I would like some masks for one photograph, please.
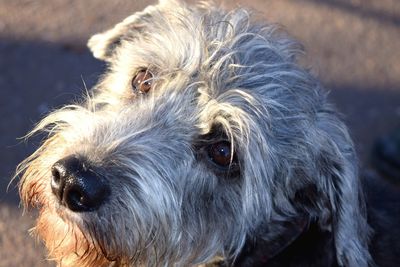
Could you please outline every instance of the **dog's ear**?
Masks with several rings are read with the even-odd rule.
[[[116,48],[120,45],[124,38],[129,37],[129,34],[134,32],[138,30],[151,20],[151,15],[157,11],[161,11],[181,4],[177,1],[173,0],[160,0],[157,5],[153,5],[146,7],[143,11],[137,12],[130,16],[126,18],[121,22],[117,24],[112,28],[104,32],[99,33],[92,36],[89,40],[87,44],[92,53],[95,58],[106,61],[111,61],[113,53],[114,53]]]
[[[142,23],[142,21],[145,16],[149,17],[151,13],[156,9],[156,6],[149,6],[142,11],[136,13],[126,18],[121,22],[117,24],[112,28],[104,32],[99,33],[92,36],[89,40],[87,44],[92,53],[95,58],[106,61],[111,61],[112,56],[116,49],[121,43],[124,38],[128,37],[129,33],[134,31],[139,28]]]
[[[353,144],[344,124],[332,116],[331,112],[318,114],[323,117],[320,121],[320,129],[322,130],[318,135],[320,145],[316,163],[320,173],[316,175],[319,179],[318,184],[323,187],[321,192],[326,192],[326,197],[325,202],[329,203],[330,209],[329,215],[325,217],[326,222],[322,222],[333,232],[334,236],[337,260],[340,266],[357,267],[367,267],[371,262],[371,257],[368,251],[368,239],[370,229],[367,223],[365,203],[358,174],[358,166]],[[326,211],[321,213],[327,214]]]
[[[129,27],[137,20],[137,15],[132,15],[120,23],[119,23],[111,29],[104,32],[93,35],[89,40],[87,44],[92,53],[95,58],[100,59],[105,61],[109,61],[115,49],[121,42],[123,38],[127,33],[129,31]]]
[[[128,28],[124,21],[116,25],[114,28],[104,32],[93,35],[89,40],[87,44],[92,53],[95,58],[100,59],[105,61],[109,61],[114,50],[120,43]],[[129,16],[126,20],[130,18]]]

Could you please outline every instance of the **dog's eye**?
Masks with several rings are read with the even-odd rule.
[[[148,69],[142,69],[136,74],[132,80],[132,89],[139,93],[144,94],[149,92],[151,88],[153,75],[152,74]]]
[[[208,147],[208,155],[213,162],[218,165],[222,167],[227,167],[232,163],[233,157],[232,148],[230,143],[226,141],[222,141],[217,143],[213,144]]]

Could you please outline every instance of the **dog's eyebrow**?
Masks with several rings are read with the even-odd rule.
[[[221,124],[217,123],[213,123],[209,130],[209,131],[203,134],[198,135],[197,138],[196,138],[198,142],[207,143],[216,141],[229,140],[228,136]]]

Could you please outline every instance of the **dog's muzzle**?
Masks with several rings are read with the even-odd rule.
[[[98,209],[101,205],[108,197],[110,194],[110,188],[107,183],[92,170],[88,166],[87,161],[75,155],[71,155],[56,162],[51,169],[52,176],[51,183],[51,188],[53,193],[57,197],[61,204],[73,211],[78,212],[83,212],[92,211]]]

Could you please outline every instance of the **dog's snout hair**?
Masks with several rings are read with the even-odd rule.
[[[20,192],[23,202],[41,209],[36,229],[49,250],[50,257],[63,266],[190,266],[209,263],[218,257],[230,266],[259,266],[244,256],[261,242],[270,258],[278,254],[312,226],[328,236],[318,249],[326,249],[321,265],[335,263],[340,266],[363,267],[373,263],[368,249],[369,229],[358,178],[355,151],[346,127],[328,102],[319,82],[296,62],[302,47],[275,25],[252,21],[250,12],[243,9],[226,12],[212,5],[189,6],[175,1],[162,1],[129,17],[111,29],[93,36],[88,44],[94,56],[108,63],[108,71],[80,104],[66,106],[46,116],[32,132],[48,131],[49,135],[40,148],[19,166],[18,173],[22,175]],[[85,166],[79,164],[79,174],[61,177],[69,180],[63,183],[81,183],[78,192],[69,196],[59,180],[64,166],[56,163],[72,157],[85,160]],[[99,190],[87,176],[103,182]]]

